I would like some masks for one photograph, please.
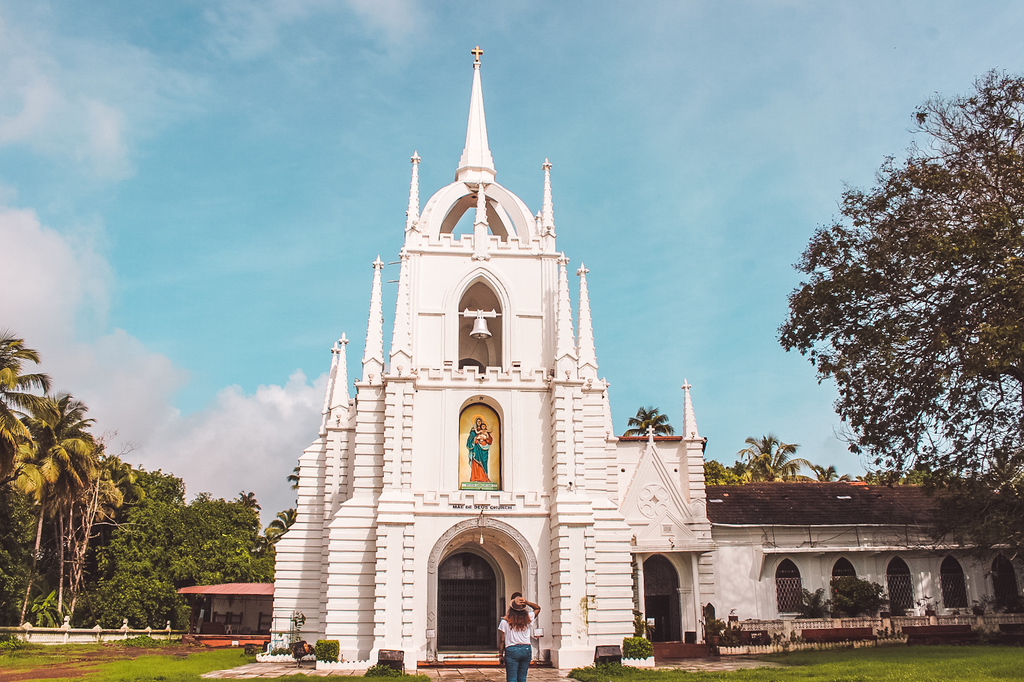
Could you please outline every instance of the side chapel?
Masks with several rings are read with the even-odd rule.
[[[415,153],[390,348],[385,356],[380,257],[375,260],[361,375],[350,395],[344,336],[335,344],[319,436],[300,456],[297,522],[278,543],[272,630],[286,631],[294,614],[304,615],[303,638],[339,640],[344,661],[374,660],[379,649],[403,649],[407,664],[496,649],[496,628],[508,594],[518,591],[544,607],[535,631],[534,656],[563,669],[592,663],[596,645],[616,645],[634,632],[634,608],[653,627],[655,641],[703,642],[702,620],[715,611],[759,619],[795,616],[802,588],[827,587],[832,576],[855,575],[886,584],[896,606],[911,608],[924,596],[950,612],[993,593],[1007,604],[1019,603],[1020,561],[999,556],[983,561],[971,559],[961,548],[928,546],[925,525],[930,503],[914,491],[840,483],[704,487],[703,448],[687,384],[683,382],[681,436],[615,437],[606,380],[599,377],[585,266],[576,270],[579,301],[575,327],[570,302],[569,259],[557,250],[550,163],[544,161],[541,209],[535,216],[521,198],[499,184],[487,140],[479,47],[475,51],[466,143],[452,183],[436,191],[420,210],[417,157]],[[462,216],[473,215],[472,234],[454,234]]]

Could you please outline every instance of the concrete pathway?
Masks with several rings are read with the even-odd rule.
[[[271,678],[300,674],[315,677],[327,677],[362,676],[364,671],[316,671],[309,662],[298,667],[293,663],[252,663],[228,670],[214,671],[202,675],[203,678],[220,679],[238,679]],[[682,659],[665,661],[657,665],[657,669],[666,670],[709,671],[730,671],[763,667],[782,667],[778,663],[761,660],[755,657],[741,656],[731,656],[696,659]],[[456,668],[425,668],[417,671],[439,682],[505,682],[505,670],[500,667],[460,667]],[[550,668],[530,667],[529,678],[532,682],[561,682],[566,679],[569,671]]]

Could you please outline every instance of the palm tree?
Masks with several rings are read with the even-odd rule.
[[[243,490],[239,494],[237,502],[247,509],[251,509],[256,511],[260,511],[261,507],[257,500],[254,492],[247,492]]]
[[[745,441],[749,446],[739,451],[738,455],[746,459],[750,469],[752,482],[768,482],[800,480],[799,472],[802,467],[812,467],[811,463],[805,459],[791,457],[800,445],[783,443],[771,433],[758,439],[749,436]]]
[[[811,465],[811,470],[815,473],[817,481],[824,482],[851,481],[850,475],[846,474],[839,476],[836,468],[833,464],[826,468],[819,465]]]
[[[660,409],[655,407],[639,407],[635,417],[630,417],[628,421],[629,428],[623,433],[623,436],[642,436],[647,435],[649,427],[653,429],[655,435],[670,435],[674,434],[674,429],[669,423],[667,415],[660,413]]]
[[[288,475],[286,479],[290,484],[291,489],[296,491],[299,487],[300,475],[300,466],[296,465],[293,469],[293,473]]]
[[[0,336],[0,486],[9,483],[18,477],[19,448],[31,442],[31,434],[18,417],[42,408],[43,398],[26,391],[37,389],[46,392],[50,387],[50,377],[40,373],[22,374],[23,365],[28,362],[37,364],[41,361],[36,351],[25,347],[23,340],[17,338],[9,331],[1,331]]]
[[[60,584],[57,590],[58,608],[63,608],[63,597],[65,558],[64,549],[68,542],[65,527],[69,530],[73,527],[74,504],[90,486],[97,473],[96,442],[87,430],[95,421],[84,417],[87,407],[69,394],[62,394],[52,398],[44,398],[31,416],[23,417],[22,421],[31,434],[34,442],[34,448],[22,448],[24,473],[19,479],[19,485],[36,504],[39,515],[33,566],[26,592],[26,605],[30,591],[40,544],[44,516],[55,518],[55,532],[58,550]]]
[[[297,517],[297,511],[293,508],[284,511],[278,512],[275,519],[269,525],[266,529],[264,535],[271,544],[276,544],[279,539],[295,524]]]

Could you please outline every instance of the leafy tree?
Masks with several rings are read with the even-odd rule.
[[[16,338],[10,331],[1,331],[0,336],[0,485],[4,485],[17,477],[19,451],[21,447],[31,442],[31,434],[18,417],[26,412],[34,413],[42,406],[42,398],[29,392],[34,389],[49,391],[50,383],[49,375],[38,373],[23,373],[23,366],[28,362],[38,364],[40,360],[37,352],[24,346],[24,340]]]
[[[23,598],[24,586],[27,581],[34,522],[27,498],[11,486],[0,486],[0,625],[20,625],[17,621],[19,617],[19,606]]]
[[[876,186],[868,190],[848,189],[843,195],[839,221],[817,230],[796,268],[808,277],[789,297],[789,317],[779,330],[782,346],[810,356],[820,380],[833,379],[840,393],[835,408],[849,428],[851,451],[868,455],[876,466],[899,472],[918,464],[935,473],[939,482],[954,481],[954,494],[982,495],[983,500],[964,500],[969,506],[1013,498],[1022,483],[1015,475],[1024,460],[1024,145],[1024,79],[992,71],[976,81],[972,92],[955,98],[932,97],[915,112],[913,122],[918,139],[901,162],[890,157],[878,172]],[[1024,514],[1008,514],[1001,530],[989,527],[974,537],[976,542],[996,540],[1024,550]]]
[[[274,554],[272,547],[261,537],[257,512],[241,500],[225,501],[202,493],[189,504],[184,504],[184,487],[180,479],[157,472],[140,472],[139,479],[147,496],[129,509],[127,521],[114,532],[110,544],[99,551],[100,580],[91,608],[101,625],[116,627],[125,616],[134,627],[163,627],[168,619],[176,627],[188,624],[188,611],[184,599],[176,593],[179,587],[228,582],[268,582],[273,580]]]
[[[286,479],[289,483],[292,490],[298,490],[299,486],[300,478],[300,466],[296,465],[293,469],[292,473],[287,476]]]
[[[627,423],[629,428],[624,432],[622,436],[646,436],[649,428],[653,428],[655,435],[674,435],[674,429],[668,421],[668,416],[660,413],[660,409],[655,407],[639,407],[636,416],[629,418]]]
[[[800,478],[799,472],[802,467],[812,467],[811,463],[805,459],[792,457],[800,445],[783,443],[771,433],[758,439],[749,436],[745,441],[749,446],[739,451],[738,455],[745,459],[750,471],[750,482],[768,482],[796,480]]]
[[[840,476],[837,471],[835,465],[829,465],[827,468],[819,465],[812,464],[810,468],[816,476],[816,480],[820,482],[850,481],[851,477],[847,474]]]
[[[704,467],[705,485],[739,485],[743,483],[743,479],[731,470],[715,460],[705,460]]]
[[[875,616],[886,601],[884,598],[885,588],[879,584],[860,579],[854,576],[846,576],[833,579],[830,584],[832,595],[831,604],[833,612],[837,615],[853,617],[861,615]]]

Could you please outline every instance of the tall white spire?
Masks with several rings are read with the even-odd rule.
[[[404,247],[400,253],[400,270],[395,318],[391,348],[391,372],[402,372],[399,367],[404,366],[404,370],[410,370],[412,354],[411,327],[411,301],[409,279],[409,253]]]
[[[691,400],[690,390],[691,386],[684,378],[684,383],[681,388],[684,390],[684,407],[682,436],[685,438],[699,438],[700,436]]]
[[[554,235],[554,222],[550,172],[553,165],[546,158],[543,166],[544,174],[543,201],[541,215],[541,233]]]
[[[347,379],[346,348],[348,340],[344,334],[331,348],[332,359],[322,416],[322,421],[320,431],[321,436],[326,435],[329,422],[332,415],[336,410],[347,410],[349,405],[349,396],[347,388]]]
[[[484,53],[478,46],[470,52],[474,55],[475,60],[473,65],[474,71],[466,142],[456,174],[456,181],[473,182],[493,182],[496,173],[488,142],[480,73],[480,56]]]
[[[586,274],[589,272],[582,263],[576,274],[580,277],[579,300],[578,329],[578,360],[581,378],[596,379],[598,367],[596,357],[596,352],[593,334],[588,288]]]
[[[371,374],[379,380],[382,374],[384,365],[383,356],[383,324],[381,274],[384,264],[378,255],[372,265],[374,269],[366,342],[363,360],[363,381],[372,381]]]
[[[418,175],[418,168],[420,161],[418,154],[415,150],[411,159],[412,167],[412,173],[407,214],[406,232],[416,228],[419,218],[419,198]]]
[[[562,254],[559,259],[559,275],[556,324],[556,362],[568,357],[576,361],[576,353],[572,323],[572,317],[566,266],[568,259]]]

